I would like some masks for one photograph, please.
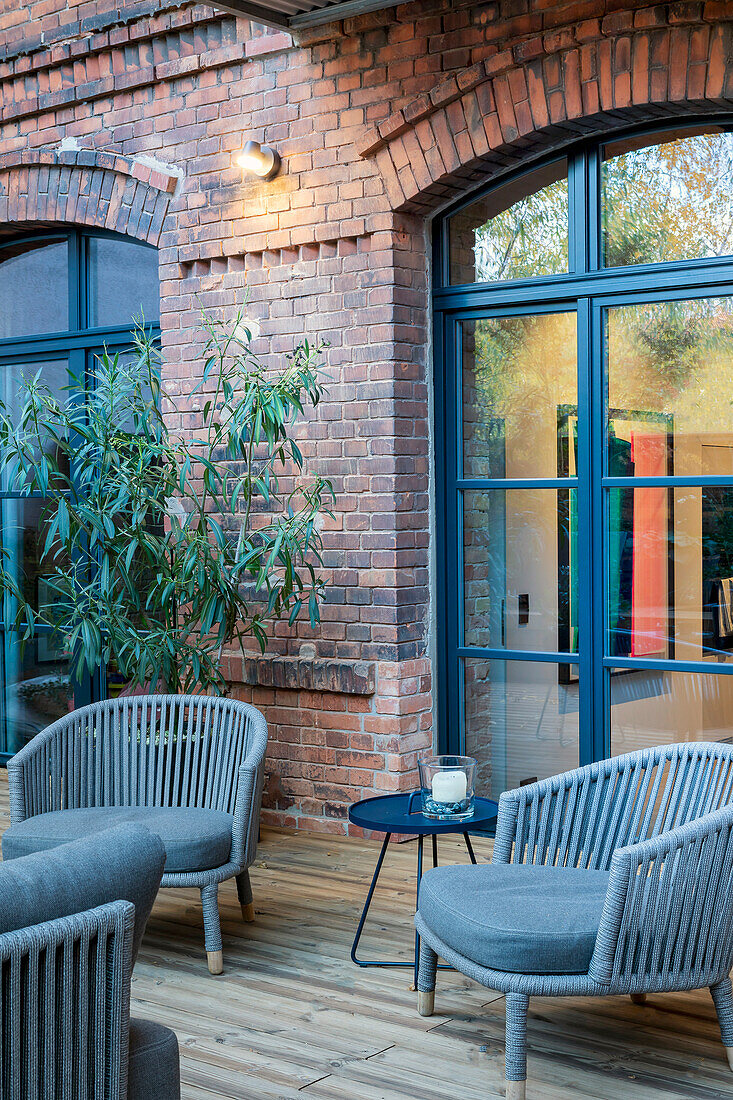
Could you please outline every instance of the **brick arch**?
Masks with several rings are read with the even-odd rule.
[[[662,24],[661,5],[631,17],[633,23],[595,24],[593,33],[582,23],[561,34],[527,39],[438,83],[429,94],[420,95],[365,134],[357,149],[362,157],[376,157],[393,210],[427,214],[514,165],[563,148],[583,137],[606,135],[635,123],[684,116],[712,115],[733,111],[733,24],[728,20],[718,23]],[[672,5],[669,9],[701,9],[701,5]]]
[[[0,235],[15,231],[19,225],[27,227],[60,223],[87,226],[119,232],[153,245],[158,244],[164,221],[179,179],[172,171],[113,154],[88,150],[58,150],[15,151],[0,156]]]

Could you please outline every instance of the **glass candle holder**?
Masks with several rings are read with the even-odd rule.
[[[418,760],[423,815],[431,819],[460,821],[472,817],[474,813],[474,781],[476,760],[470,757],[450,755],[444,755]]]

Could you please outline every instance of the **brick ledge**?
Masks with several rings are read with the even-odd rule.
[[[297,657],[265,656],[252,655],[243,658],[235,654],[230,654],[226,663],[228,670],[224,673],[231,683],[300,691],[316,691],[350,695],[370,696],[376,692],[376,667],[372,662]]]
[[[33,150],[25,149],[14,150],[0,155],[0,172],[4,173],[15,168],[42,167],[73,167],[111,171],[119,175],[130,177],[153,189],[170,195],[174,193],[179,182],[179,176],[166,170],[164,166],[155,168],[136,159],[104,151],[81,149],[75,150],[54,148]]]
[[[199,5],[188,10],[181,10],[185,0],[144,0],[133,7],[120,2],[105,12],[61,24],[53,29],[47,28],[23,39],[0,46],[0,63],[11,63],[17,59],[35,56],[31,67],[47,65],[77,57],[86,51],[122,45],[158,34],[175,33],[201,22],[211,22],[222,17],[210,8]],[[157,28],[146,33],[139,25],[144,21],[158,24]]]

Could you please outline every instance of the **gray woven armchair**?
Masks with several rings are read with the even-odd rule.
[[[129,1017],[132,968],[163,873],[165,854],[160,839],[138,826],[123,825],[86,839],[0,865],[0,1097],[9,1100],[180,1100],[179,1050],[175,1033],[160,1024]]]
[[[437,956],[483,985],[504,992],[506,1001],[506,1097],[525,1100],[528,997],[626,994],[641,1002],[647,993],[691,990],[707,986],[711,990],[729,1063],[733,1069],[733,996],[729,974],[733,956],[733,745],[694,743],[658,747],[597,763],[501,795],[492,864],[475,867],[447,867],[429,871],[422,880],[416,926],[422,938],[418,986],[419,1010],[424,1016],[433,1013]]]
[[[218,883],[235,876],[244,920],[255,919],[248,868],[254,860],[257,843],[267,735],[265,719],[254,707],[234,700],[207,696],[136,696],[105,701],[75,710],[43,730],[8,763],[11,823],[2,840],[3,858],[10,859],[50,848],[123,822],[137,822],[160,836],[167,852],[163,887],[197,887],[201,890],[206,948],[210,973],[219,974],[224,969],[218,905]]]

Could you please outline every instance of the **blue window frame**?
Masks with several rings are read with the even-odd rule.
[[[715,409],[733,401],[733,242],[726,234],[733,135],[726,121],[631,131],[610,143],[586,141],[564,155],[505,176],[446,212],[434,226],[434,279],[439,747],[443,751],[477,755],[487,794],[640,744],[733,735],[727,719],[713,717],[733,689],[733,621],[728,635],[718,624],[733,607],[733,522],[728,537],[728,514],[733,515],[733,427]],[[673,719],[683,697],[689,703],[684,722]],[[709,165],[688,187],[696,164]],[[701,692],[704,705],[695,712],[691,699]]]
[[[104,348],[123,354],[129,347],[133,316],[142,313],[155,334],[159,334],[159,291],[157,251],[150,246],[113,234],[64,228],[0,238],[0,383],[6,402],[15,398],[25,374],[41,372],[47,384],[65,398],[75,378],[87,380],[78,399],[85,400],[93,358]],[[102,669],[82,682],[71,682],[66,657],[53,643],[50,633],[41,626],[24,651],[15,633],[0,620],[0,761],[5,761],[32,736],[71,707],[104,697],[107,689],[107,672]],[[38,567],[38,547],[42,500],[0,491],[0,538],[5,551],[17,560],[19,576],[41,602],[44,597],[44,580]]]

